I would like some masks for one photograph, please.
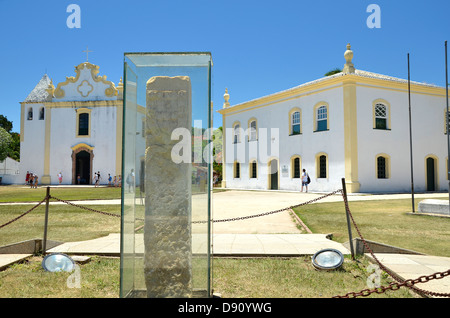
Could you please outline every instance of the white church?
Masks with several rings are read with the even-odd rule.
[[[21,145],[20,176],[24,183],[27,171],[38,175],[40,185],[53,184],[59,184],[58,174],[62,173],[62,184],[93,184],[94,173],[100,172],[102,185],[107,183],[108,174],[115,177],[121,175],[122,155],[122,132],[123,86],[121,80],[117,86],[105,76],[99,75],[99,66],[85,62],[75,67],[75,76],[66,77],[66,81],[58,83],[56,87],[48,76],[44,75],[36,86],[21,104],[21,124],[20,131]]]
[[[353,53],[349,44],[344,54],[346,63],[341,73],[325,77],[282,91],[231,106],[227,90],[224,96],[225,102],[221,111],[224,131],[223,150],[223,187],[241,189],[274,189],[296,191],[301,189],[301,173],[304,168],[312,179],[307,191],[318,192],[328,192],[342,188],[342,178],[345,178],[347,191],[351,193],[392,192],[411,192],[411,175],[408,84],[407,80],[356,69],[352,63]],[[447,169],[446,98],[446,88],[419,82],[410,82],[411,101],[412,153],[413,178],[415,191],[442,191],[448,189]]]

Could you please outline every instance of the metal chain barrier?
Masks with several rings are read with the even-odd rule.
[[[361,296],[365,297],[375,293],[381,294],[388,290],[398,290],[400,287],[405,286],[413,290],[420,295],[426,295],[438,297],[450,297],[450,293],[441,293],[423,290],[413,285],[420,283],[424,283],[434,279],[441,279],[449,275],[450,275],[450,269],[443,272],[437,272],[433,274],[421,276],[415,279],[409,279],[405,280],[400,277],[382,264],[375,255],[368,244],[363,237],[350,211],[347,198],[343,192],[343,197],[346,211],[350,217],[354,226],[364,245],[381,269],[391,276],[397,282],[391,283],[387,286],[371,289],[365,289],[358,292],[350,292],[341,296],[335,296],[332,298],[348,298]]]
[[[322,196],[302,203],[285,208],[248,216],[237,217],[225,219],[213,220],[211,222],[228,222],[254,218],[278,213],[310,204],[321,200],[338,193],[342,193],[346,212],[347,212],[355,228],[365,247],[378,265],[383,270],[397,282],[390,283],[388,286],[382,286],[372,289],[365,289],[358,292],[350,292],[344,295],[333,296],[333,298],[350,298],[362,296],[365,297],[375,293],[381,294],[389,290],[397,290],[404,285],[422,296],[427,295],[439,297],[450,297],[450,293],[441,293],[423,290],[413,285],[420,283],[425,283],[431,280],[443,278],[450,275],[450,269],[443,272],[437,272],[433,274],[421,276],[415,279],[410,279],[404,280],[386,267],[379,261],[368,244],[363,237],[350,211],[347,198],[343,189],[337,190]],[[0,229],[16,221],[29,213],[35,209],[48,199],[52,199],[76,207],[109,216],[121,218],[121,215],[105,212],[79,205],[69,201],[61,199],[49,195],[29,210],[15,218],[4,224],[0,225]],[[192,221],[193,224],[206,223],[210,221]],[[142,221],[145,219],[137,219]],[[136,229],[136,230],[140,229],[142,226]]]
[[[16,221],[29,213],[38,207],[45,201],[46,201],[47,197],[45,197],[45,198],[29,210],[25,212],[17,217],[1,225],[0,224],[0,229]]]
[[[101,211],[90,208],[80,205],[76,204],[72,202],[54,197],[50,195],[49,198],[54,199],[57,201],[65,203],[72,206],[87,210],[93,212],[99,213],[105,215],[116,217],[121,217],[121,215]]]
[[[276,210],[266,212],[258,214],[247,216],[238,217],[230,218],[226,219],[212,220],[213,223],[234,221],[247,219],[259,217],[268,215],[278,213],[302,206],[316,202],[330,196],[340,192],[342,192],[341,188],[337,190],[317,198],[310,200],[306,202],[302,203],[292,206]],[[191,223],[196,224],[202,223],[206,223],[209,221],[194,221]]]

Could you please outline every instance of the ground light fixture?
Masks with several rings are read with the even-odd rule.
[[[75,264],[74,260],[67,255],[62,253],[53,253],[44,257],[43,261],[42,262],[42,267],[47,271],[52,272],[56,272],[63,271],[70,272],[74,269],[75,265]]]
[[[335,249],[324,249],[315,253],[312,258],[312,263],[314,267],[320,270],[334,270],[340,267],[343,263],[344,259],[343,254],[339,251]]]

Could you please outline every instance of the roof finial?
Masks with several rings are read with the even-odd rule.
[[[343,69],[343,73],[349,74],[351,73],[355,73],[355,68],[352,62],[353,55],[353,51],[351,49],[350,43],[347,44],[347,49],[344,54],[344,55],[346,62]]]
[[[223,108],[229,107],[230,106],[229,99],[230,95],[228,94],[228,90],[226,87],[225,91],[224,98],[225,101],[223,105]]]

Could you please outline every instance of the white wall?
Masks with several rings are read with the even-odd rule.
[[[39,111],[43,104],[37,103],[35,104],[25,104],[23,116],[24,122],[23,137],[22,135],[23,141],[20,146],[20,179],[24,184],[27,171],[33,172],[41,178],[43,174],[45,141],[45,116],[43,120],[39,120]],[[33,120],[27,120],[29,107],[33,108]]]
[[[241,144],[233,144],[232,134],[226,136],[226,188],[268,189],[268,155],[279,158],[279,189],[297,191],[301,189],[301,180],[291,178],[291,157],[298,154],[301,158],[301,169],[305,168],[313,181],[309,186],[309,191],[332,191],[342,187],[341,179],[344,175],[344,152],[343,97],[342,88],[333,88],[318,93],[283,101],[264,107],[255,108],[247,111],[230,114],[225,117],[225,126],[230,129],[236,121],[240,122],[242,128],[247,129],[249,119],[253,117],[257,119],[258,130],[265,127],[268,132],[273,128],[279,128],[279,151],[272,154],[268,153],[258,154],[258,179],[249,179],[249,163],[255,156],[251,155],[250,147],[254,147],[257,142],[260,147],[263,141],[263,133],[259,131],[258,142],[252,141],[248,142],[246,138],[241,138]],[[329,106],[330,131],[314,132],[314,106],[321,101],[327,102]],[[302,134],[289,136],[289,111],[295,107],[301,108],[302,117],[301,121],[302,127]],[[328,179],[316,179],[316,155],[321,152],[327,153],[329,161]],[[233,178],[233,161],[238,159],[241,163],[241,179]],[[232,156],[232,148],[245,147],[245,152]],[[286,166],[288,171],[287,175],[283,175],[283,166]],[[265,143],[271,144],[270,136]]]
[[[409,116],[408,91],[401,92],[392,90],[363,87],[357,86],[358,145],[359,179],[361,186],[360,192],[409,192],[411,187]],[[446,136],[444,132],[444,122],[445,98],[422,94],[411,94],[413,167],[415,191],[426,191],[425,160],[426,155],[432,154],[438,157],[439,190],[448,189],[448,183],[446,179],[446,159],[447,155]],[[373,129],[373,112],[372,107],[373,101],[380,98],[385,99],[390,105],[391,125],[390,130],[381,130]],[[377,179],[375,161],[376,155],[381,153],[387,154],[391,157],[390,175],[389,179]]]

